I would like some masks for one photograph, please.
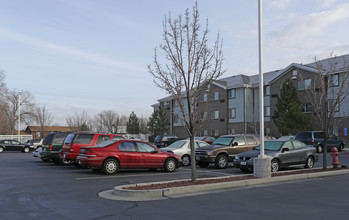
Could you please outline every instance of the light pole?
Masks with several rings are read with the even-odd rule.
[[[259,107],[260,129],[260,155],[256,158],[254,160],[254,176],[257,177],[261,178],[270,177],[271,175],[271,162],[269,158],[265,156],[264,151],[264,90],[263,85],[264,87],[263,72],[263,58],[262,35],[262,0],[258,0],[258,15],[259,43]]]
[[[20,129],[21,113],[20,108],[21,104],[21,100],[20,97],[22,92],[20,89],[18,92],[18,141],[20,141]]]

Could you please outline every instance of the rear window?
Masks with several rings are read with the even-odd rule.
[[[52,134],[48,134],[43,141],[43,144],[48,145],[54,135],[54,133],[50,133]]]
[[[65,139],[66,138],[68,134],[66,133],[57,133],[55,136],[52,144],[62,144]]]
[[[74,137],[77,135],[74,133],[72,133],[68,135],[64,141],[64,144],[69,144],[73,143]]]
[[[324,138],[324,133],[322,132],[314,132],[314,138]]]
[[[312,139],[312,137],[311,132],[301,132],[297,134],[295,138],[296,139]]]
[[[77,134],[77,135],[74,140],[73,143],[84,144],[89,144],[91,143],[93,138],[94,138],[94,134]]]

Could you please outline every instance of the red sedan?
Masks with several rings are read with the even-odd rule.
[[[77,163],[84,167],[90,168],[94,170],[102,170],[106,175],[115,174],[120,169],[136,169],[140,168],[151,169],[163,169],[168,172],[173,172],[178,168],[181,162],[180,157],[174,154],[163,152],[148,143],[136,140],[110,140],[91,147],[80,147],[79,155],[76,159]]]

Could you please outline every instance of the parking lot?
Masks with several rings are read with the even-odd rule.
[[[107,200],[97,197],[98,192],[111,189],[115,186],[126,184],[171,180],[186,179],[190,178],[191,174],[190,167],[181,167],[176,172],[168,173],[160,170],[156,171],[142,170],[127,170],[118,172],[117,175],[108,176],[101,173],[96,173],[88,169],[80,169],[73,166],[60,166],[53,163],[44,163],[39,159],[32,157],[31,153],[9,152],[0,153],[0,174],[1,178],[0,187],[0,219],[113,219],[117,216],[121,219],[132,219],[128,214],[128,210],[141,204],[154,204],[152,212],[159,213],[157,217],[147,219],[164,219],[158,217],[167,215],[160,210],[157,210],[157,205],[162,201],[156,201],[139,203]],[[210,166],[209,168],[197,168],[198,178],[217,177],[233,175],[244,175],[240,171],[232,167],[222,170]],[[345,149],[341,154],[339,159],[341,164],[349,165],[349,150]],[[199,199],[215,197],[216,193],[199,196],[195,196],[191,197],[190,201],[194,200],[199,204],[203,202]],[[322,157],[320,153],[319,161],[316,163],[316,167],[322,167]],[[331,161],[330,152],[328,155],[328,163],[330,166]],[[171,202],[163,202],[165,203],[174,204]]]

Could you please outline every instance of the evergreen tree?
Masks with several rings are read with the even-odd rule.
[[[168,123],[169,123],[166,115],[162,108],[160,107],[159,109],[155,110],[154,111],[149,119],[148,126],[150,132],[155,135],[168,133],[167,132],[168,127]]]
[[[280,133],[283,135],[295,134],[299,131],[304,130],[310,130],[312,126],[311,127],[311,122],[309,118],[301,112],[300,103],[298,98],[297,91],[291,79],[287,79],[283,84],[282,88],[280,91],[280,96],[277,101],[276,105],[276,109],[274,112],[275,117],[274,121],[278,128]]]
[[[140,122],[138,118],[134,112],[133,111],[130,115],[127,125],[127,126],[126,130],[128,134],[139,134],[140,130]]]

